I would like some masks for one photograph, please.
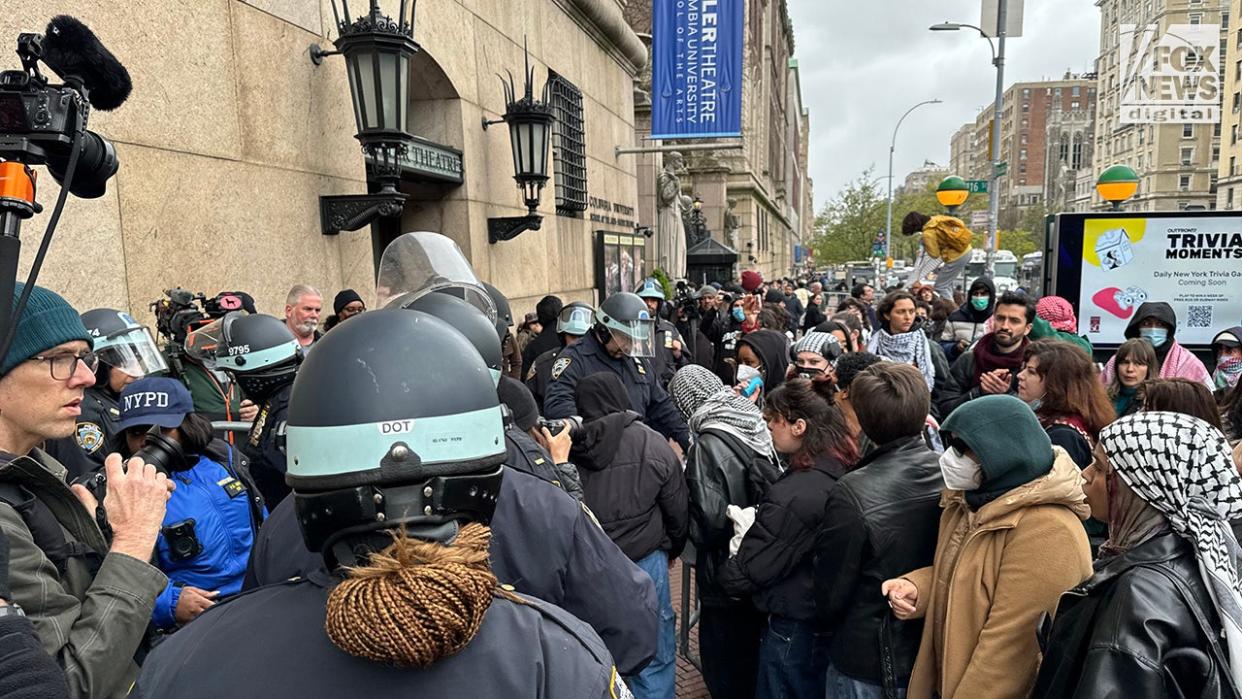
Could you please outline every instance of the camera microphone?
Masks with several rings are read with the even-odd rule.
[[[43,62],[65,80],[75,79],[80,82],[91,105],[97,109],[108,111],[116,108],[123,104],[130,94],[132,87],[130,75],[126,69],[85,24],[68,15],[58,15],[51,20],[45,32]]]

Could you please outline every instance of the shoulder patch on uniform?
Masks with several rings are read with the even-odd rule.
[[[245,492],[244,484],[239,480],[230,476],[217,482],[224,490],[229,497],[233,498]]]
[[[671,331],[667,331],[664,333],[664,349],[673,349],[674,340],[674,336]]]
[[[610,687],[610,692],[612,699],[633,699],[634,696],[618,673],[614,665],[611,672]]]
[[[551,376],[553,380],[558,379],[565,369],[569,367],[572,362],[572,358],[566,357],[562,357],[557,359],[553,366]]]
[[[643,375],[647,374],[645,365],[641,358],[637,357],[633,357],[639,375]]]
[[[94,454],[103,446],[104,440],[104,434],[102,429],[98,424],[91,422],[81,422],[77,424],[75,436],[78,444],[81,449],[88,454]]]

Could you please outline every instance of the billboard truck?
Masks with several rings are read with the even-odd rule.
[[[1124,331],[1138,307],[1145,301],[1165,301],[1173,307],[1178,319],[1177,340],[1187,347],[1207,348],[1218,330],[1242,324],[1242,212],[1180,212],[1057,214],[1044,252],[1046,285],[1050,293],[1065,297],[1076,307],[1080,331],[1098,348],[1115,347],[1124,341]]]

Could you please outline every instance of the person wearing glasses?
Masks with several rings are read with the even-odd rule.
[[[70,483],[88,473],[101,471],[107,454],[113,450],[117,432],[116,425],[120,413],[118,398],[125,387],[149,374],[167,372],[167,365],[148,329],[140,324],[129,314],[114,309],[100,308],[81,314],[82,321],[93,340],[93,350],[99,361],[95,374],[95,385],[86,389],[74,432],[69,438],[46,442],[45,450],[68,469]]]
[[[156,600],[168,582],[164,574],[150,563],[173,483],[137,458],[123,468],[120,454],[109,454],[103,463],[109,485],[103,503],[112,532],[110,543],[99,528],[99,504],[86,488],[66,485],[66,469],[39,448],[43,442],[72,436],[87,387],[93,386],[100,359],[92,352],[92,339],[77,312],[60,296],[42,287],[32,287],[24,310],[12,323],[12,343],[0,362],[0,526],[10,539],[10,603],[0,614],[23,614],[32,620],[44,648],[63,667],[72,696],[123,697],[138,674],[133,656],[142,641]],[[23,293],[24,285],[16,284],[15,299]]]

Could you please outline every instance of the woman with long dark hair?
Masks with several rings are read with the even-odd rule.
[[[1054,445],[1065,449],[1080,468],[1086,468],[1091,462],[1094,445],[1101,430],[1115,419],[1115,412],[1091,359],[1080,347],[1061,340],[1045,339],[1031,343],[1025,350],[1023,367],[1019,374],[1018,396],[1032,407]]]
[[[1141,409],[1141,401],[1136,400],[1139,387],[1146,380],[1156,378],[1159,374],[1160,366],[1155,351],[1150,342],[1138,338],[1125,341],[1116,352],[1115,372],[1107,387],[1108,396],[1113,402],[1116,415],[1120,417],[1134,413]]]
[[[775,447],[788,464],[784,473],[773,483],[754,514],[754,522],[745,533],[737,553],[718,571],[721,588],[734,597],[753,596],[756,606],[769,617],[760,646],[757,697],[822,698],[825,692],[828,635],[816,623],[813,560],[814,538],[821,524],[830,488],[857,460],[857,447],[849,435],[840,410],[833,403],[830,386],[798,378],[786,382],[768,395],[763,412]]]
[[[1210,391],[1203,384],[1187,379],[1155,379],[1144,382],[1137,393],[1144,411],[1160,411],[1180,413],[1199,418],[1223,433],[1224,429],[1220,412]]]

